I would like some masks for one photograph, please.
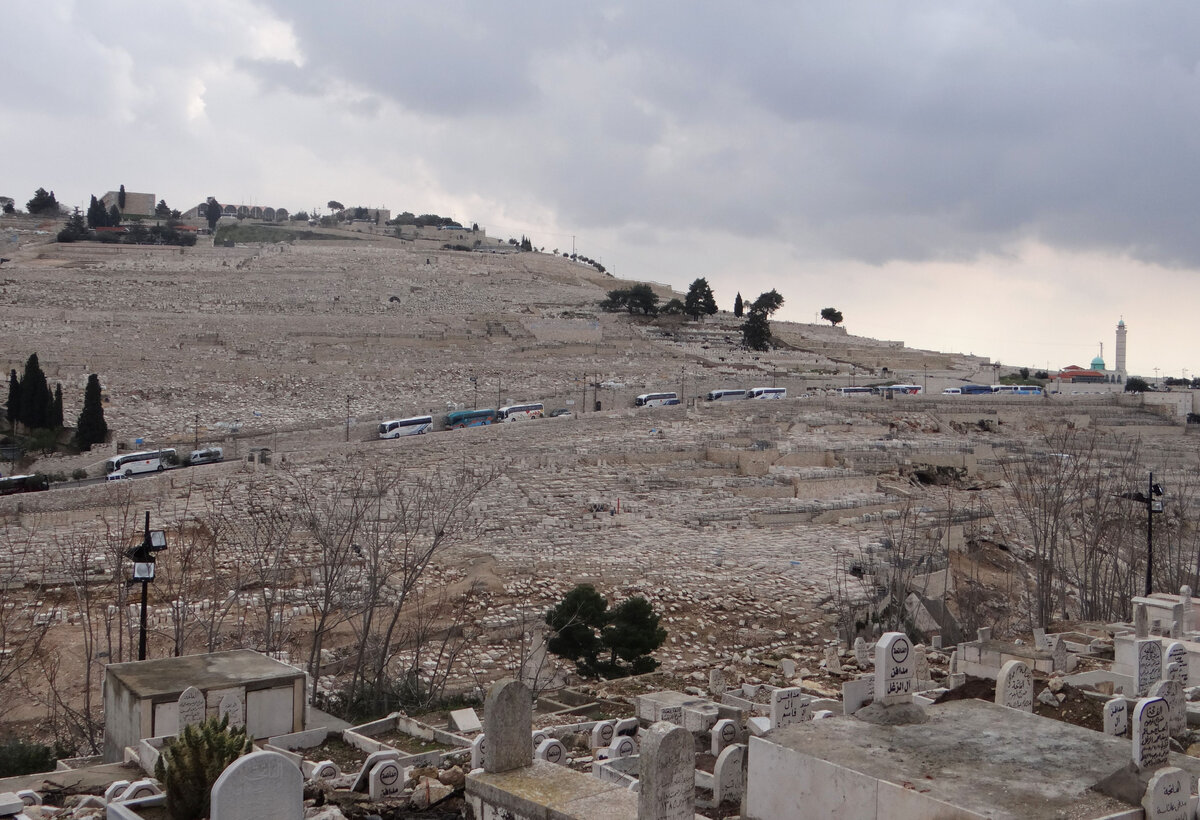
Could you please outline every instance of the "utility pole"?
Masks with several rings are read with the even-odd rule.
[[[350,426],[350,410],[351,396],[347,393],[346,398],[345,434],[345,441],[349,442]]]
[[[198,449],[198,429],[200,413],[195,413],[194,430],[194,449]]]
[[[928,394],[928,365],[923,363],[924,377],[923,392]]]
[[[497,388],[497,408],[498,410],[502,403],[501,394],[501,377],[499,374],[497,377],[498,381]]]

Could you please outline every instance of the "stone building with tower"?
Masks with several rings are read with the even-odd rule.
[[[1115,367],[1109,370],[1103,357],[1103,343],[1100,344],[1100,353],[1092,359],[1088,367],[1073,365],[1066,366],[1052,378],[1063,383],[1107,384],[1123,386],[1129,377],[1126,367],[1127,329],[1122,317],[1116,328]]]

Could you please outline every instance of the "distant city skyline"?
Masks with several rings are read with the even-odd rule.
[[[1129,327],[1128,371],[1145,376],[1193,372],[1188,305],[1200,303],[1200,243],[1193,186],[1200,164],[1191,136],[1199,131],[1198,7],[1185,3],[1066,6],[1031,2],[764,2],[748,15],[711,5],[607,3],[599,7],[519,2],[498,6],[210,0],[200,6],[150,5],[131,15],[76,0],[16,0],[5,7],[9,41],[0,57],[0,142],[8,159],[0,193],[23,205],[41,185],[72,207],[119,186],[152,193],[183,212],[212,195],[230,202],[308,210],[328,202],[440,214],[599,260],[617,276],[685,287],[697,276],[707,277],[722,308],[775,287],[786,297],[779,318],[812,322],[823,307],[839,308],[849,332],[1048,370],[1089,362],[1122,315]]]

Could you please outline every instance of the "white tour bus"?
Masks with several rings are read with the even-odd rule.
[[[739,400],[747,397],[747,391],[743,389],[719,389],[710,391],[706,394],[706,401],[720,401]]]
[[[842,387],[837,389],[839,395],[844,396],[871,395],[874,391],[869,387]]]
[[[105,470],[106,474],[118,472],[128,476],[136,473],[155,472],[161,472],[176,462],[176,453],[174,449],[165,448],[160,450],[135,452],[122,455],[109,459],[105,463]]]
[[[880,388],[883,391],[889,391],[894,394],[907,395],[919,395],[923,393],[923,389],[921,385],[909,384],[896,384]]]
[[[379,425],[378,438],[383,439],[390,439],[404,436],[425,434],[433,429],[433,418],[429,415],[386,421]]]
[[[746,392],[746,399],[781,399],[786,398],[787,394],[786,388],[772,387],[761,387],[751,389]]]
[[[497,416],[498,420],[507,422],[531,419],[539,419],[543,417],[544,411],[544,404],[540,402],[505,406],[498,409]]]
[[[635,399],[635,406],[642,407],[652,407],[672,405],[676,405],[680,403],[676,392],[659,392],[639,395]]]

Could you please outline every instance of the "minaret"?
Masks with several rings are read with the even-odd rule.
[[[1115,367],[1119,377],[1122,381],[1126,380],[1128,376],[1126,369],[1126,337],[1127,329],[1122,317],[1118,323],[1116,330]]]

